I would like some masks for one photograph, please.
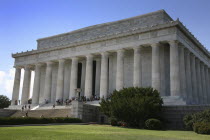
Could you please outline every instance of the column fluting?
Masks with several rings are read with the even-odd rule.
[[[206,93],[204,92],[206,92],[205,87],[205,82],[204,69],[204,65],[201,61],[200,66],[201,64],[201,77],[202,91],[202,104],[205,104],[205,97]]]
[[[50,102],[51,96],[51,90],[52,76],[52,68],[53,62],[47,62],[46,72],[45,81],[44,96],[44,101],[45,99],[44,103],[45,101]]]
[[[109,56],[108,52],[103,52],[101,55],[101,70],[100,85],[100,98],[105,98],[105,99],[107,98],[108,90],[108,54]]]
[[[21,76],[21,68],[19,67],[14,68],[17,69],[15,71],[15,75],[13,88],[12,99],[11,105],[18,105],[19,97],[20,84]]]
[[[133,74],[133,86],[136,87],[140,87],[142,86],[141,81],[141,77],[142,77],[141,73],[142,75],[141,68],[141,53],[140,55],[141,51],[141,48],[139,47],[135,48],[134,49],[134,66],[133,71],[134,69]]]
[[[179,62],[178,46],[178,42],[176,41],[171,41],[169,42],[170,46],[170,86],[171,96],[180,96],[181,93],[180,88],[180,73],[179,69],[180,71],[179,65],[180,67]]]
[[[160,93],[160,47],[158,43],[153,44],[151,45],[152,49],[152,88],[153,88],[159,91]]]
[[[205,96],[204,100],[205,99],[204,101],[206,105],[208,102],[208,78],[207,80],[208,73],[207,75],[208,71],[207,69],[209,68],[205,65],[204,66],[204,72],[205,82],[204,80],[205,93],[204,98]]]
[[[196,59],[196,75],[197,79],[196,77],[197,81],[197,89],[198,97],[197,101],[199,104],[202,103],[202,91],[201,76],[201,71],[200,60],[198,59]]]
[[[195,57],[192,53],[191,58],[191,68],[192,72],[191,70],[192,74],[191,72],[192,82],[192,97],[193,101],[192,99],[192,104],[196,104],[198,102],[196,100],[198,99],[197,90],[197,82],[196,84],[197,80],[196,77],[196,73],[195,69],[196,71],[195,62]]]
[[[89,55],[87,56],[86,57],[86,71],[85,86],[85,95],[87,99],[90,99],[92,96],[92,88],[93,74],[93,55]]]
[[[70,89],[69,98],[77,97],[76,96],[77,83],[78,77],[78,59],[79,58],[76,57],[72,58],[71,72],[70,83]]]
[[[22,90],[21,105],[28,104],[28,102],[30,91],[31,76],[31,73],[30,66],[25,66],[24,70],[25,68],[24,74],[24,78]]]
[[[120,50],[118,50],[117,53],[117,64],[116,79],[116,90],[121,90],[124,86],[124,52],[126,52],[122,49]]]
[[[58,73],[57,80],[56,95],[56,101],[59,100],[63,100],[63,96],[64,82],[64,67],[65,61],[66,60],[62,59],[60,61],[59,59]]]
[[[191,69],[191,64],[190,53],[188,49],[186,52],[186,62],[185,60],[186,64],[186,71],[187,85],[187,100],[188,104],[191,104],[193,99],[192,98],[192,84]]]
[[[41,66],[43,65],[39,64],[36,64],[35,67],[35,75],[34,82],[33,91],[32,100],[32,104],[36,105],[37,104],[39,103],[39,99],[40,89],[40,85],[41,71]]]
[[[181,94],[184,99],[186,99],[187,95],[186,96],[187,92],[186,81],[185,65],[186,67],[185,62],[185,50],[184,46],[180,46],[180,78],[181,82],[180,86],[181,90]]]

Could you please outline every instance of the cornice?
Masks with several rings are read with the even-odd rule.
[[[160,24],[149,26],[145,28],[137,28],[129,30],[122,32],[123,33],[117,32],[117,33],[105,36],[98,36],[98,37],[87,40],[82,41],[66,45],[66,46],[50,48],[41,49],[35,50],[24,52],[13,54],[12,55],[13,58],[24,56],[36,54],[46,52],[58,50],[62,49],[69,48],[76,46],[84,45],[89,44],[96,42],[104,41],[112,39],[114,39],[118,38],[132,35],[147,32],[162,29],[172,27],[177,25],[177,23],[176,21],[172,21],[165,24]]]
[[[13,54],[12,55],[13,58],[20,57],[24,56],[37,54],[52,51],[59,50],[73,47],[83,45],[90,44],[96,42],[104,41],[118,38],[142,33],[147,32],[153,31],[166,28],[174,27],[178,27],[192,42],[196,44],[196,46],[200,48],[201,52],[202,50],[210,59],[210,54],[208,50],[204,47],[192,33],[178,20],[174,21],[171,21],[167,23],[163,24],[160,24],[149,26],[145,28],[137,28],[125,31],[120,33],[121,32],[117,32],[117,33],[105,36],[98,36],[98,37],[87,40],[82,41],[69,44],[65,46],[60,47],[62,46],[51,48],[47,48],[43,49],[35,50],[24,52]]]

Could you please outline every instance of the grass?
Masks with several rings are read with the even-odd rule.
[[[113,127],[106,125],[55,125],[53,126],[31,126],[9,127],[0,127],[0,139],[3,140],[68,140],[122,140],[210,140],[210,135],[200,135],[195,133],[191,131],[157,131],[149,130],[133,129],[125,128]]]

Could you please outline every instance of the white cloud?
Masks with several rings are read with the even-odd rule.
[[[11,98],[12,90],[13,86],[14,76],[15,69],[12,68],[7,71],[0,71],[0,87],[1,91],[0,89],[1,93],[0,94],[2,94],[8,96],[10,98]]]
[[[7,71],[0,71],[0,95],[5,95],[11,99],[12,98],[12,94],[14,81],[15,74],[15,70],[16,69],[12,68]],[[22,68],[21,73],[20,89],[19,94],[19,99],[21,99],[22,87],[23,85],[24,71]],[[30,97],[32,96],[33,87],[34,79],[34,73],[32,70],[31,76]]]
[[[6,75],[4,71],[0,71],[0,86],[3,82],[3,80],[5,76]]]

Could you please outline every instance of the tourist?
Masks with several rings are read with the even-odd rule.
[[[28,117],[28,110],[25,114],[26,117]]]
[[[24,110],[24,106],[22,106],[22,113]]]
[[[26,111],[27,107],[25,104],[25,109]]]
[[[55,104],[53,104],[53,109],[55,109]]]
[[[28,105],[28,109],[30,110],[30,105]]]
[[[15,105],[17,105],[17,100],[15,100]]]

